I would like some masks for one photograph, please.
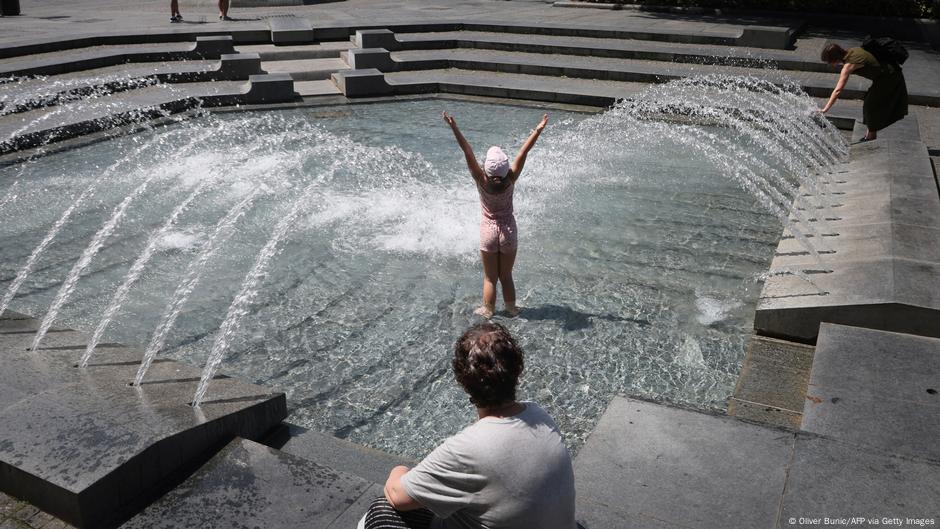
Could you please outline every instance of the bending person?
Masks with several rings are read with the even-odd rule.
[[[823,61],[835,66],[842,66],[840,77],[822,112],[827,113],[835,103],[852,74],[857,74],[873,81],[864,98],[863,113],[863,121],[869,129],[862,141],[876,140],[878,131],[885,128],[906,116],[908,112],[908,95],[902,69],[899,65],[880,61],[871,53],[860,47],[845,49],[837,44],[831,43],[824,47],[821,56]]]
[[[516,387],[524,365],[523,352],[503,326],[488,322],[470,328],[456,341],[452,366],[455,377],[475,405],[479,420],[446,440],[412,470],[401,465],[392,470],[385,485],[384,496],[375,500],[359,524],[360,529],[458,529],[576,529],[574,480],[570,456],[558,427],[547,413],[535,403],[515,401]]]
[[[501,283],[505,307],[510,316],[518,315],[512,271],[516,257],[518,242],[517,226],[513,211],[513,195],[514,185],[522,171],[528,154],[548,122],[547,113],[527,139],[512,164],[501,148],[494,146],[488,150],[482,167],[478,162],[471,147],[460,131],[454,118],[443,112],[443,119],[451,128],[459,145],[465,156],[470,173],[476,184],[481,204],[480,249],[484,275],[482,306],[474,311],[486,319],[491,318],[495,309],[497,283]]]

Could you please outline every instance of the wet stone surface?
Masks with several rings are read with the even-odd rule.
[[[359,510],[363,502],[355,502],[368,491],[375,492],[375,485],[363,479],[337,471],[247,440],[236,439],[182,484],[123,525],[122,529],[196,528],[213,527],[246,528],[340,527],[335,522],[354,505]],[[345,518],[357,519],[356,513],[350,512]]]

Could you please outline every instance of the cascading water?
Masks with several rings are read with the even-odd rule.
[[[356,105],[261,113],[216,114],[174,126],[188,135],[212,134],[187,157],[205,156],[158,207],[138,199],[133,207],[144,232],[117,227],[113,238],[135,246],[129,270],[114,248],[110,265],[82,278],[61,316],[74,326],[98,327],[93,341],[151,342],[135,383],[140,384],[156,354],[205,365],[194,403],[206,402],[206,390],[224,362],[226,372],[285,389],[292,404],[292,422],[414,457],[463,424],[465,402],[447,374],[446,355],[454,337],[474,321],[471,312],[479,297],[478,201],[460,153],[439,117],[442,107],[453,113],[479,155],[491,144],[504,145],[512,155],[543,111],[451,101],[412,101],[383,105]],[[523,311],[519,319],[499,319],[523,339],[528,355],[524,395],[548,406],[576,447],[614,394],[628,393],[720,410],[736,380],[745,341],[753,324],[754,281],[783,272],[811,280],[802,270],[766,272],[783,224],[813,253],[819,246],[829,201],[826,169],[845,155],[845,141],[812,108],[806,96],[753,80],[709,77],[657,86],[634,100],[590,116],[550,110],[551,123],[528,160],[515,200],[521,242],[516,280]],[[16,208],[28,208],[48,161],[39,158],[16,190]],[[50,247],[55,255],[67,254],[69,240],[88,240],[71,232],[84,217],[76,217]],[[149,163],[137,158],[124,179],[143,181],[150,170],[168,163],[157,156]],[[17,297],[14,309],[29,312],[46,300],[42,287]],[[64,266],[50,257],[36,271],[48,284]],[[110,284],[120,287],[100,305],[95,301]],[[5,237],[32,237],[17,223]],[[91,145],[82,150],[102,157],[105,148]],[[10,193],[10,184],[0,178],[0,193]],[[196,186],[208,174],[215,183]]]

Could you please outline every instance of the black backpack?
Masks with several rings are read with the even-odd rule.
[[[890,37],[877,37],[867,36],[862,43],[862,48],[869,52],[880,62],[885,62],[900,65],[904,63],[909,56],[909,53],[900,42]]]

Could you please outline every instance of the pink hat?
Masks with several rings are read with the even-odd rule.
[[[492,146],[487,152],[483,167],[485,173],[488,177],[501,179],[506,177],[510,169],[509,158],[500,147]]]

